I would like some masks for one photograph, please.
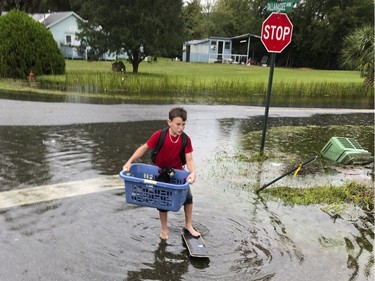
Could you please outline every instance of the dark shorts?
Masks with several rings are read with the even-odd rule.
[[[188,186],[188,190],[186,199],[183,205],[188,205],[193,203],[193,198],[192,193],[190,187],[191,186]],[[158,211],[163,212],[169,212],[166,210],[158,209]]]

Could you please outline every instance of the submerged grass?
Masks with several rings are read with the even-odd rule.
[[[92,62],[66,60],[66,75],[44,76],[37,77],[38,83],[36,87],[29,87],[29,91],[36,91],[40,89],[70,93],[96,95],[109,98],[117,98],[125,100],[148,101],[159,100],[179,102],[204,103],[243,104],[250,104],[257,105],[264,104],[264,100],[267,93],[269,74],[269,67],[222,64],[210,64],[177,62],[165,59],[159,59],[157,63],[140,63],[140,73],[134,75],[131,71],[131,65],[125,63],[128,70],[125,74],[112,73],[110,61]],[[364,99],[364,103],[371,103],[373,95],[372,89],[364,88],[359,73],[354,71],[329,71],[306,69],[292,69],[275,67],[274,80],[272,89],[273,101],[277,102],[281,100],[292,103],[296,100],[338,100],[346,98],[355,99]],[[18,86],[23,88],[28,86],[21,82]]]
[[[260,189],[260,178],[248,180],[248,183],[244,184],[235,179],[246,179],[260,172],[264,163],[274,162],[278,163],[283,162],[283,169],[273,176],[275,178],[292,169],[300,163],[314,155],[320,156],[320,151],[332,136],[340,136],[353,137],[367,150],[374,154],[374,125],[326,125],[292,126],[293,123],[304,124],[302,119],[282,118],[282,124],[273,123],[273,127],[269,128],[267,138],[265,153],[259,154],[259,141],[262,133],[256,129],[247,133],[243,138],[237,150],[230,152],[226,150],[217,153],[216,169],[220,164],[224,167],[222,171],[214,175],[224,181],[229,186],[231,181],[240,187]],[[304,182],[304,178],[310,178],[311,175],[334,176],[338,174],[340,170],[354,168],[349,166],[339,164],[320,157],[316,161],[303,167],[299,174],[302,187],[280,186],[276,185],[262,190],[260,194],[263,199],[280,200],[287,205],[307,205],[316,204],[334,206],[336,210],[344,210],[346,205],[354,205],[367,212],[374,212],[374,188],[368,184],[349,180],[339,186],[332,185],[325,183]],[[368,116],[369,120],[357,120],[355,115],[340,115],[336,118],[344,123],[348,121],[366,123],[372,123],[373,117]],[[236,168],[228,169],[231,163],[235,163]],[[368,171],[373,174],[373,168],[368,167]],[[318,118],[324,123],[324,115]],[[245,124],[251,128],[254,124]],[[328,118],[334,118],[331,114]],[[312,122],[311,117],[308,122]]]
[[[211,77],[207,78],[192,76],[188,77],[175,75],[153,75],[143,74],[135,75],[131,74],[125,75],[118,75],[110,73],[86,74],[68,73],[63,80],[50,79],[62,90],[67,90],[79,92],[115,94],[121,96],[136,96],[141,93],[147,96],[161,95],[177,99],[180,98],[194,98],[197,96],[216,99],[219,98],[224,101],[235,100],[244,101],[255,95],[264,97],[267,92],[268,83],[263,79],[255,80],[244,77]],[[320,97],[364,97],[371,96],[371,92],[362,87],[361,83],[345,82],[332,82],[328,81],[322,82],[283,81],[273,83],[272,94],[285,97],[290,96],[294,98],[301,97],[307,97],[311,98]],[[53,84],[46,85],[53,88]]]
[[[301,188],[279,187],[275,187],[262,191],[265,196],[281,199],[286,205],[300,205],[323,204],[354,204],[366,211],[374,211],[374,195],[373,188],[358,183],[350,182],[342,186],[322,186],[311,188]]]
[[[298,155],[298,161],[308,158],[313,155],[319,155],[320,151],[332,136],[336,136],[352,138],[356,139],[364,148],[373,154],[374,152],[374,125],[319,125],[291,126],[275,126],[275,123],[274,126],[269,128],[267,132],[266,147],[267,154],[271,157],[273,153],[277,158],[280,153],[291,156],[294,155]],[[260,147],[261,132],[259,131],[248,132],[243,141],[242,146],[245,148],[251,147],[255,149]],[[336,116],[337,119],[340,119],[348,118],[355,122],[354,116],[342,116]],[[291,119],[289,122],[301,122],[303,121]],[[334,116],[332,116],[328,118],[334,118]],[[346,120],[340,120],[344,122]]]

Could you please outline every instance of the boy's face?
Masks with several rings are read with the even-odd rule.
[[[169,120],[168,118],[168,124],[170,128],[171,134],[174,135],[181,135],[185,128],[186,122],[187,121],[183,121],[182,118],[178,117],[176,117],[172,119],[174,120]]]

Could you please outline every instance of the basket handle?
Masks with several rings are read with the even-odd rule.
[[[155,185],[157,184],[157,181],[154,180],[144,179],[144,183],[146,184],[150,184]]]

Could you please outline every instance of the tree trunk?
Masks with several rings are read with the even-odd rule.
[[[139,61],[138,60],[134,60],[132,61],[133,73],[137,74],[138,72],[139,65]]]

